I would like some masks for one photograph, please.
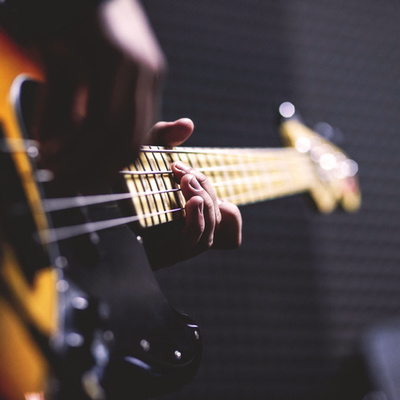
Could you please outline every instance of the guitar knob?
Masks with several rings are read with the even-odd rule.
[[[60,314],[63,318],[62,329],[59,335],[58,344],[58,351],[63,364],[63,369],[69,371],[67,376],[63,374],[60,378],[61,388],[69,393],[70,388],[75,387],[75,390],[86,392],[93,389],[93,382],[99,381],[103,370],[109,361],[110,350],[113,339],[113,333],[107,329],[109,311],[106,305],[89,296],[81,290],[72,282],[64,278],[63,290],[59,291],[60,295]]]

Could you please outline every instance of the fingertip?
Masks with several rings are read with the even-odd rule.
[[[194,123],[190,118],[184,117],[175,121],[175,123],[180,125],[190,131],[191,134],[195,128]]]
[[[191,238],[191,242],[197,243],[201,236],[203,232],[205,227],[204,222],[204,199],[199,196],[195,196],[187,201],[185,209],[186,211],[186,231],[187,235]]]
[[[239,208],[234,204],[229,202],[223,201],[220,206],[220,210],[222,217],[221,223],[218,229],[218,239],[215,248],[233,249],[237,248],[241,245],[242,241],[242,217]]]
[[[204,212],[204,199],[200,196],[194,196],[188,200],[186,204],[186,208],[194,211],[195,209],[201,216]]]
[[[194,129],[194,125],[193,121],[189,118],[184,117],[171,122],[159,121],[161,122],[156,123],[150,132],[150,143],[155,144],[168,146],[173,147],[181,144],[189,138],[192,133]]]

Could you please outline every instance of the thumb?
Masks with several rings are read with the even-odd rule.
[[[192,120],[188,118],[182,118],[172,122],[166,122],[162,121],[155,124],[149,133],[150,144],[157,145],[161,145],[165,146],[172,147],[179,145],[186,141],[190,136],[194,129],[194,124]]]

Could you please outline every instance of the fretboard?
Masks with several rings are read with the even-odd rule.
[[[212,184],[218,197],[238,205],[253,203],[302,192],[312,189],[315,185],[317,180],[315,170],[309,157],[292,148],[266,149],[220,148],[193,148],[181,147],[173,149],[145,146],[137,161],[123,172],[129,190],[132,194],[135,211],[140,217],[142,227],[148,227],[167,222],[180,218],[184,215],[185,201],[175,181],[170,167],[171,163],[180,160],[204,173]]]

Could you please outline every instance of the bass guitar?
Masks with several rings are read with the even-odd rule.
[[[100,193],[68,193],[53,186],[51,172],[37,168],[36,160],[40,153],[40,145],[29,137],[30,111],[36,89],[44,79],[42,72],[22,48],[0,31],[0,137],[0,398],[4,400],[41,399],[97,399],[146,398],[175,390],[189,380],[195,373],[201,357],[201,336],[199,328],[191,318],[171,307],[159,288],[145,254],[155,266],[163,254],[158,238],[162,235],[164,247],[174,240],[172,232],[180,226],[185,216],[185,201],[169,167],[173,161],[181,160],[207,174],[219,197],[240,205],[257,202],[301,192],[309,192],[320,212],[330,212],[339,204],[347,211],[356,211],[360,205],[360,193],[357,182],[357,164],[336,147],[303,125],[289,103],[282,106],[281,132],[287,147],[279,149],[190,148],[186,147],[168,148],[145,146],[136,162],[122,171],[113,191],[106,189]]]

